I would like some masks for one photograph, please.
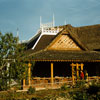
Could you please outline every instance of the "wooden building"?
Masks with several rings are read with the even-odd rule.
[[[39,84],[43,82],[45,83],[49,83],[54,84],[58,82],[66,82],[71,79],[73,80],[80,75],[80,70],[87,70],[89,76],[95,77],[98,76],[99,78],[100,74],[100,25],[95,25],[78,27],[74,27],[70,25],[63,25],[65,26],[53,27],[43,27],[38,30],[37,34],[33,37],[27,42],[26,43],[27,48],[26,55],[27,55],[26,58],[28,58],[30,62],[35,62],[35,64],[34,69],[30,64],[28,65],[32,67],[28,70],[32,69],[31,70],[31,76],[29,79],[29,86],[32,85],[34,85],[38,80],[35,81],[35,78],[40,80],[42,80],[36,83]],[[76,77],[74,77],[74,70],[76,74]],[[29,73],[30,75],[30,70]]]

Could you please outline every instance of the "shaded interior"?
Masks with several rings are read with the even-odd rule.
[[[51,77],[51,63],[49,62],[36,62],[34,67],[32,69],[32,77]],[[71,65],[70,67],[71,62],[53,62],[54,70],[54,78],[55,76],[62,77],[71,77],[72,74],[71,69]],[[92,63],[87,62],[89,63],[84,63],[84,72],[86,69],[90,77],[91,76],[100,76],[100,64],[98,63],[90,62]]]

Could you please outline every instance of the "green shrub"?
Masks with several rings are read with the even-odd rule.
[[[60,94],[61,97],[66,97],[66,93],[62,92]]]
[[[36,89],[35,91],[35,88],[33,88],[30,86],[28,90],[28,94],[32,94],[35,93]]]
[[[68,88],[67,84],[65,84],[61,86],[61,90],[67,90]]]
[[[7,80],[5,79],[0,79],[0,91],[3,91],[8,89],[7,82]]]
[[[78,92],[74,92],[72,97],[73,99],[71,100],[88,100],[88,96],[87,96],[86,92],[82,91],[76,91]]]
[[[72,96],[72,100],[100,100],[100,84],[92,84],[87,88],[84,87],[80,88],[81,85],[79,84],[78,83],[79,89],[80,90],[71,92],[70,93],[71,98]]]
[[[92,86],[91,84],[87,90],[87,93],[90,95],[97,95],[97,94],[100,90],[100,86],[95,84],[92,84]]]
[[[80,81],[80,80],[76,82],[75,86],[76,88],[80,88],[84,86],[85,85],[85,81],[83,80]]]

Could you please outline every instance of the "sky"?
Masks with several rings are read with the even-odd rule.
[[[66,19],[66,24],[71,24],[71,25],[76,27],[83,26],[98,24],[100,24],[100,0],[0,0],[0,32],[4,34],[8,32],[10,33],[11,31],[16,37],[17,33],[17,27],[19,30],[19,36],[20,40],[27,40],[32,37],[36,33],[40,26],[40,16],[42,17],[42,21],[43,23],[47,23],[52,21],[53,13],[55,17],[55,25],[57,26],[64,25]]]

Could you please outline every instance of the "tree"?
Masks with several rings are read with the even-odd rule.
[[[25,46],[21,44],[18,43],[18,37],[14,37],[12,33],[7,33],[3,35],[4,34],[0,33],[0,84],[4,85],[1,87],[0,86],[1,90],[6,89],[7,89],[8,83],[8,81],[10,86],[11,79],[19,79],[19,80],[23,79],[23,73],[26,69],[24,61],[24,56],[23,58],[24,54]]]

